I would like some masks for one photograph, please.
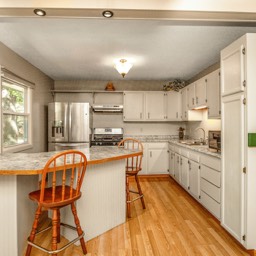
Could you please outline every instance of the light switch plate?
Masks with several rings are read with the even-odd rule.
[[[248,147],[256,147],[256,133],[248,133]]]

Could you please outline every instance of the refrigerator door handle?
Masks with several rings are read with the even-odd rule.
[[[70,141],[72,137],[72,103],[69,103],[68,114],[68,123],[69,121],[68,125],[68,129],[69,139]]]

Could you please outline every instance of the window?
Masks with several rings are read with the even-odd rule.
[[[6,79],[3,76],[1,85],[2,97],[2,148],[4,152],[8,151],[15,152],[32,147],[31,135],[31,88],[22,85],[18,82],[12,80]]]

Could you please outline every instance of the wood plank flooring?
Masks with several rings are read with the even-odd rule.
[[[141,184],[145,196],[146,208],[144,211],[139,200],[132,204],[131,210],[132,214],[132,218],[128,219],[126,223],[115,228],[94,239],[87,242],[88,256],[96,255],[99,256],[145,256],[182,256],[186,255],[193,256],[236,256],[249,255],[219,224],[205,209],[190,196],[174,181],[168,177],[163,178],[140,178]],[[80,247],[74,246],[59,254],[59,256],[79,256],[83,255]],[[43,242],[45,246],[50,246],[50,233],[38,237],[39,242]],[[46,256],[47,254],[40,252],[33,248],[30,256]]]

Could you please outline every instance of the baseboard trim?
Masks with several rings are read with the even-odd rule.
[[[139,175],[140,178],[163,178],[170,177],[170,175],[168,174],[148,174],[146,175]]]

